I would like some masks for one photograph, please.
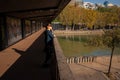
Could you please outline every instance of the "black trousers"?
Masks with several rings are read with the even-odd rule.
[[[50,42],[46,44],[46,52],[45,63],[47,63],[50,59],[52,56],[54,50],[53,46],[53,42]]]

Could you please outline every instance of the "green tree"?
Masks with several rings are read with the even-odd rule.
[[[68,7],[67,5],[63,11],[62,11],[58,17],[59,21],[61,21],[63,25],[70,26],[72,26],[73,31],[74,29],[75,24],[78,24],[80,19],[80,8],[72,5],[68,5]]]
[[[120,8],[116,6],[115,6],[108,8],[100,7],[96,10],[99,12],[100,16],[100,17],[98,17],[96,24],[98,24],[103,27],[107,25],[111,25],[114,26],[114,27],[119,25],[120,21],[120,13],[119,15],[120,11]],[[101,15],[102,15],[103,16],[101,16]],[[101,23],[98,23],[99,22]]]
[[[70,24],[71,26],[72,21],[71,23],[72,17],[74,15],[71,15],[72,13],[71,9],[72,11],[72,6],[68,6],[70,5],[66,6],[64,10],[61,12],[59,16],[58,16],[60,21],[61,21],[63,25],[66,25],[66,31],[68,27]]]
[[[108,70],[107,74],[109,75],[111,70],[112,60],[114,51],[116,47],[119,47],[120,49],[120,29],[111,29],[113,30],[108,30],[104,31],[104,35],[103,33],[102,37],[98,36],[92,37],[94,38],[90,38],[87,40],[87,44],[93,46],[102,46],[103,45],[111,49],[110,61]]]
[[[108,8],[100,7],[96,10],[84,9],[84,8],[72,5],[69,5],[65,7],[65,8],[56,19],[58,19],[58,22],[59,20],[62,24],[67,26],[66,28],[66,30],[68,26],[72,26],[73,31],[74,30],[75,24],[81,23],[79,24],[85,24],[88,28],[92,29],[94,27],[92,26],[99,27],[104,28],[104,27],[109,25],[110,26],[120,26],[120,13],[119,15],[120,11],[120,7],[115,6]]]
[[[112,13],[113,11],[114,15],[115,13],[117,18],[115,19],[117,19],[116,22],[114,22],[118,25],[116,26],[120,26],[120,7],[118,7],[114,6],[113,8],[112,6]]]
[[[111,70],[112,59],[115,48],[116,47],[120,47],[120,29],[115,29],[106,31],[105,30],[105,34],[103,36],[103,44],[108,47],[111,48],[111,53],[109,66],[108,73],[109,75]]]
[[[93,10],[87,10],[87,14],[86,17],[87,15],[86,21],[86,25],[87,23],[88,28],[92,29],[92,28],[94,25],[96,21],[97,17],[97,12]]]
[[[105,24],[105,23],[104,19],[105,21],[104,14],[99,12],[97,14],[97,18],[94,25],[97,27],[95,28],[104,28]]]

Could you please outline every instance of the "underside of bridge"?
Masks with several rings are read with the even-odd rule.
[[[71,79],[71,75],[67,74],[70,76],[61,76],[58,74],[63,74],[63,72],[60,73],[59,70],[63,70],[66,69],[66,72],[64,71],[64,73],[69,73],[68,68],[59,68],[61,69],[58,68],[57,59],[55,55],[53,56],[54,60],[53,61],[51,57],[51,64],[46,68],[45,69],[42,63],[44,63],[45,53],[46,55],[45,47],[45,43],[44,39],[45,37],[44,33],[47,22],[48,23],[52,22],[59,14],[70,1],[71,0],[0,0],[0,51],[0,57],[2,57],[0,61],[1,61],[0,68],[2,67],[3,70],[0,70],[0,75],[1,79],[0,80],[10,79],[11,80],[41,80],[59,80],[65,77],[66,78],[70,77],[69,79],[63,79],[66,80],[73,80]],[[14,44],[17,45],[16,42],[18,42],[18,46],[16,47],[15,48]],[[38,57],[36,57],[32,55],[36,55]],[[23,55],[27,55],[26,57]],[[61,58],[64,60],[66,59]],[[6,51],[7,49],[8,51],[8,52]],[[5,55],[3,56],[1,56],[1,55]],[[38,65],[38,67],[35,66]],[[22,42],[24,43],[19,43]],[[45,23],[45,27],[44,25]],[[30,40],[30,44],[29,42]],[[33,65],[32,63],[33,61]],[[8,65],[9,63],[9,67]],[[2,78],[1,76],[2,74]]]
[[[40,28],[44,26],[45,28],[46,24],[47,24],[53,21],[59,14],[70,1],[71,0],[0,0],[0,50],[1,50],[18,41],[25,38],[26,37],[34,32],[38,31]]]
[[[6,15],[9,16],[16,17],[21,19],[25,19],[38,21],[47,22],[51,22],[63,9],[70,1],[71,0],[0,0],[0,14]]]

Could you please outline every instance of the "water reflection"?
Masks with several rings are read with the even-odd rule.
[[[110,49],[102,45],[103,46],[91,46],[87,45],[87,41],[92,38],[96,37],[100,37],[101,36],[89,35],[67,35],[63,36],[58,36],[58,39],[60,44],[65,56],[67,57],[74,56],[97,56],[110,55]],[[120,49],[116,49],[115,52],[115,53],[119,51],[120,51]]]

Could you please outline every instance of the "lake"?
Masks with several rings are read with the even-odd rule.
[[[104,46],[97,46],[99,47],[87,45],[86,44],[87,39],[94,37],[98,37],[94,35],[66,35],[64,36],[57,36],[59,42],[64,54],[66,57],[77,56],[105,56],[110,55],[111,49]],[[120,48],[116,48],[114,52],[114,54],[119,54],[120,50]]]

